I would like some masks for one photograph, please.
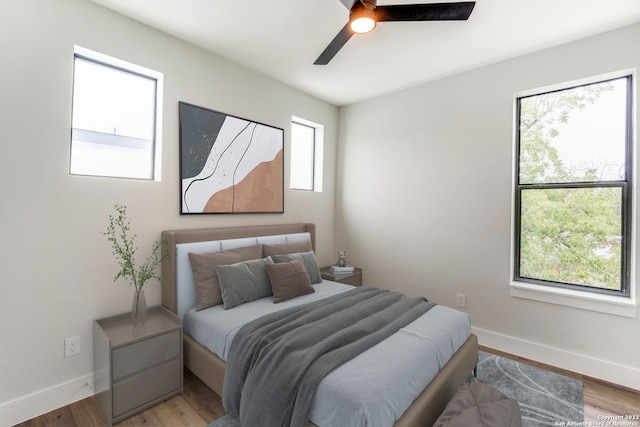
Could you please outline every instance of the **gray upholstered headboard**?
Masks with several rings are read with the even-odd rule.
[[[274,225],[202,229],[168,230],[162,232],[161,239],[167,245],[168,257],[162,262],[162,275],[165,281],[162,290],[162,305],[171,311],[182,317],[187,310],[195,305],[195,290],[188,257],[188,252],[202,253],[223,250],[260,243],[271,244],[290,242],[310,239],[315,251],[315,225],[307,223],[296,224]]]

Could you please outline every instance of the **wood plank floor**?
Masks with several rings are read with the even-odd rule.
[[[114,425],[118,427],[166,427],[170,426],[191,427],[204,427],[225,414],[220,398],[209,388],[187,369],[185,367],[183,393],[134,416]],[[100,414],[99,409],[93,396],[80,401],[58,409],[15,426],[16,427],[89,427],[106,425]]]
[[[213,421],[224,415],[221,399],[210,389],[189,371],[185,368],[183,394],[158,405],[115,425],[119,427],[165,427],[172,426],[195,427],[205,427]],[[601,416],[640,415],[640,391],[625,388],[508,354],[480,346],[480,350],[496,354],[582,380],[585,412],[585,422],[602,422]],[[94,399],[91,397],[53,411],[20,424],[14,427],[87,427],[104,425]],[[639,421],[635,425],[640,427]]]

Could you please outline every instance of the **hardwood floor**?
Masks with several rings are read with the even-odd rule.
[[[183,393],[121,422],[114,425],[116,427],[178,427],[204,427],[225,414],[220,398],[209,388],[187,369],[185,367]],[[92,396],[91,397],[58,409],[15,426],[16,427],[86,427],[101,426],[106,425]]]
[[[189,371],[184,369],[184,386],[182,394],[119,423],[114,426],[121,427],[170,427],[174,426],[189,427],[204,427],[225,414],[220,398],[210,389]],[[496,354],[582,380],[585,412],[585,422],[602,422],[602,416],[640,415],[640,391],[625,388],[543,364],[480,346],[480,350]],[[14,427],[88,427],[105,425],[93,398],[89,398],[53,411],[20,424]],[[640,421],[630,425],[640,426]]]

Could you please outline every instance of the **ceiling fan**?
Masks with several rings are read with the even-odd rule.
[[[377,0],[340,0],[350,11],[350,17],[349,21],[336,36],[316,60],[314,65],[326,65],[338,52],[355,33],[365,33],[373,30],[378,22],[401,21],[428,21],[467,20],[475,5],[475,1],[448,3],[413,4],[377,6]]]

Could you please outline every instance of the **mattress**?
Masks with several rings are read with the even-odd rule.
[[[390,426],[403,414],[413,401],[470,335],[471,322],[468,314],[449,308],[437,305],[422,316],[390,337],[331,372],[319,384],[313,400],[310,416],[311,421],[320,426]],[[218,306],[196,312],[194,308],[188,310],[183,319],[184,331],[226,362],[235,333],[247,322],[260,316],[296,305],[313,301],[349,290],[351,286],[325,280],[314,285],[316,292],[277,304],[269,297],[246,303],[228,310]]]

